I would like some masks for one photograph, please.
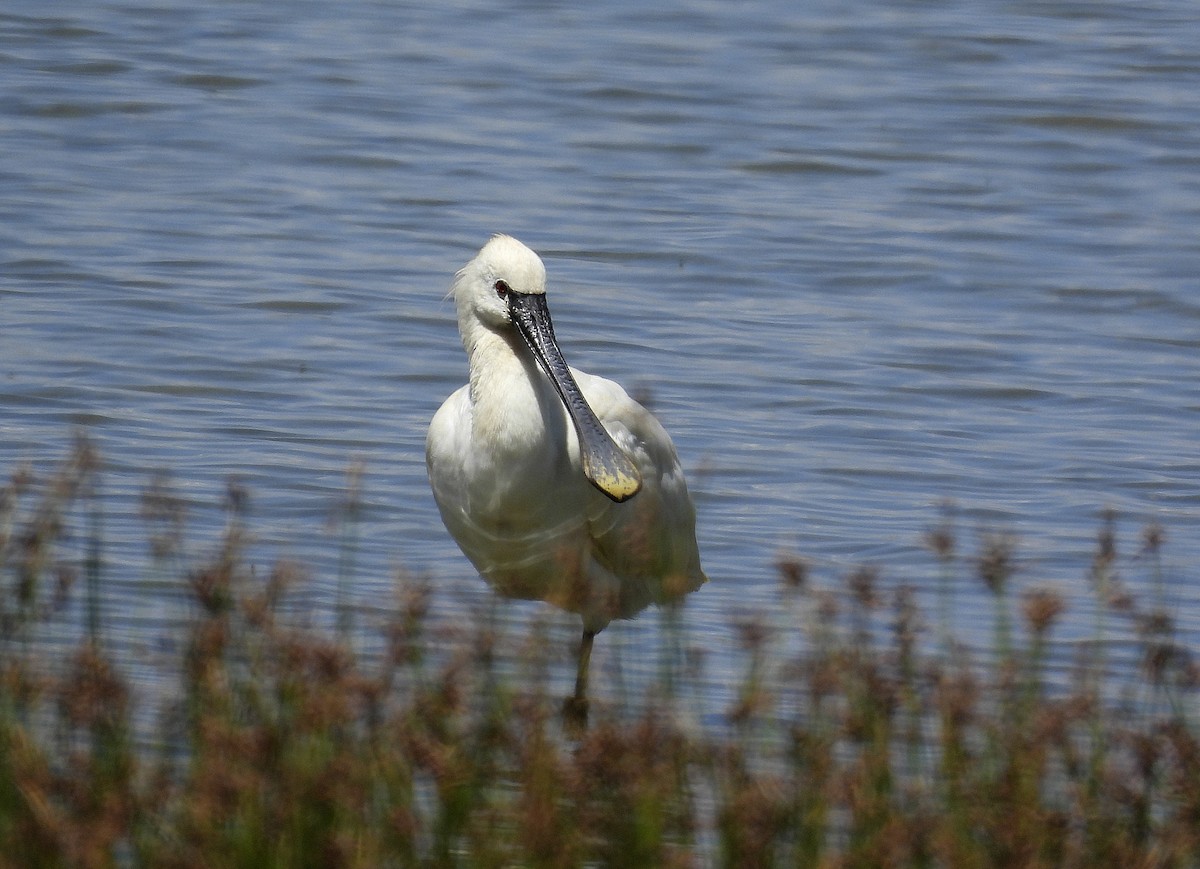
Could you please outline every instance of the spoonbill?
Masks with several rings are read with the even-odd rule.
[[[574,694],[566,708],[586,715],[588,667],[594,636],[613,620],[631,618],[651,604],[671,604],[705,583],[695,536],[695,514],[674,445],[661,423],[614,382],[569,367],[558,347],[547,305],[545,267],[537,254],[511,236],[495,235],[456,276],[452,288],[461,338],[469,360],[469,382],[451,395],[432,418],[426,444],[427,469],[433,493],[447,529],[480,574],[503,597],[545,601],[581,616],[583,629]]]

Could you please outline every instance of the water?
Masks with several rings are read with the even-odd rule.
[[[339,536],[328,524],[356,459],[367,468],[354,591],[364,631],[388,606],[393,569],[431,574],[451,612],[488,595],[441,526],[423,474],[423,432],[435,408],[466,376],[447,292],[451,276],[495,230],[517,235],[547,260],[558,335],[571,363],[647,392],[682,454],[698,504],[701,549],[712,581],[687,608],[692,635],[713,648],[714,681],[740,664],[728,653],[728,618],[771,602],[779,549],[802,552],[825,584],[862,562],[881,566],[885,583],[930,587],[938,573],[920,538],[952,498],[967,551],[981,529],[1018,535],[1022,585],[1052,584],[1069,598],[1077,619],[1065,636],[1086,635],[1092,598],[1085,576],[1102,508],[1116,508],[1126,554],[1144,523],[1160,522],[1168,537],[1163,581],[1184,630],[1200,637],[1200,592],[1194,582],[1200,547],[1200,287],[1200,18],[1191,2],[813,3],[588,4],[350,3],[12,3],[0,15],[0,468],[28,459],[44,471],[83,425],[103,452],[107,625],[137,648],[169,649],[179,596],[150,567],[138,498],[156,470],[167,468],[190,506],[189,554],[209,552],[219,532],[221,492],[231,474],[248,486],[260,564],[288,555],[311,566],[299,601],[329,623]],[[966,637],[986,637],[992,616],[981,590],[961,588],[955,622]],[[596,666],[614,643],[655,647],[653,617],[603,635]]]

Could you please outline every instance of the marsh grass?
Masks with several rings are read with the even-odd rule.
[[[771,617],[745,617],[734,626],[745,673],[719,723],[697,728],[679,709],[703,658],[667,637],[664,659],[683,663],[640,696],[631,688],[619,705],[599,703],[585,732],[564,732],[549,674],[559,664],[533,635],[516,664],[501,666],[496,620],[485,617],[450,644],[429,631],[430,587],[402,576],[377,657],[355,653],[346,603],[354,552],[340,552],[335,630],[327,633],[289,623],[284,605],[297,571],[284,563],[260,577],[246,564],[245,492],[231,485],[223,540],[212,555],[190,566],[182,558],[183,512],[163,478],[149,485],[143,508],[156,565],[189,590],[194,616],[180,644],[180,684],[151,749],[133,735],[138,697],[107,651],[99,601],[104,580],[98,458],[82,438],[68,461],[43,480],[25,468],[12,475],[0,496],[0,862],[12,866],[694,866],[1200,866],[1200,746],[1194,712],[1198,673],[1191,651],[1179,642],[1161,591],[1161,530],[1148,528],[1135,556],[1120,557],[1114,516],[1104,518],[1089,574],[1099,601],[1095,635],[1067,681],[1049,679],[1048,660],[1065,602],[1053,590],[1017,586],[1020,559],[1010,536],[984,536],[977,554],[962,556],[948,520],[928,535],[941,589],[935,625],[926,624],[912,589],[889,587],[874,568],[855,571],[837,588],[819,587],[803,558],[779,557],[779,599]],[[988,654],[971,654],[956,641],[947,600],[951,583],[982,583],[994,604],[994,633]],[[1118,623],[1131,628],[1142,657],[1136,698],[1114,688],[1105,640]],[[42,645],[42,625],[61,618],[76,589],[74,561],[84,565],[83,623],[66,655]],[[1123,569],[1148,570],[1158,598],[1143,607],[1121,583]],[[62,542],[82,509],[84,558]],[[354,547],[356,514],[351,506],[340,527],[343,547]],[[803,637],[797,649],[777,641],[784,632]],[[357,471],[346,503],[357,503]],[[663,620],[670,633],[682,613]]]

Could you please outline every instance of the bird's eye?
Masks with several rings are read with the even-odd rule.
[[[494,284],[494,288],[498,296],[503,299],[506,298],[511,291],[511,289],[507,282],[501,279],[496,281]]]

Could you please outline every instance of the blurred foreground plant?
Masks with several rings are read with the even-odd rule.
[[[144,508],[158,569],[178,564],[195,613],[181,645],[180,687],[155,739],[134,738],[139,699],[105,647],[103,625],[81,620],[76,648],[60,649],[76,561],[103,579],[100,541],[86,541],[81,555],[68,544],[76,509],[98,510],[95,452],[83,440],[61,470],[41,481],[29,469],[13,474],[0,500],[0,866],[694,866],[1200,866],[1200,744],[1192,716],[1198,669],[1160,598],[1144,608],[1122,587],[1114,518],[1105,519],[1091,571],[1103,605],[1123,615],[1142,650],[1144,691],[1128,701],[1098,648],[1067,683],[1051,680],[1048,662],[1065,601],[1053,589],[1018,588],[1020,561],[1012,538],[987,536],[976,559],[962,558],[948,521],[929,537],[939,562],[940,587],[973,575],[997,605],[991,649],[970,650],[955,639],[942,596],[935,642],[929,639],[917,593],[868,567],[850,573],[843,587],[823,588],[799,556],[782,555],[776,619],[747,614],[734,628],[747,669],[723,718],[702,715],[703,729],[683,721],[676,695],[690,680],[672,675],[671,690],[596,709],[591,730],[569,734],[559,719],[543,641],[532,635],[517,662],[501,664],[506,640],[488,617],[450,641],[429,628],[430,587],[401,575],[376,658],[359,653],[349,640],[348,593],[354,558],[340,552],[335,629],[328,633],[290,623],[285,603],[303,571],[283,562],[261,576],[247,564],[246,491],[231,483],[224,534],[212,555],[184,568],[182,508],[164,477],[154,478]],[[1147,565],[1161,585],[1161,531],[1147,531],[1133,565]],[[98,530],[89,514],[75,524]]]

